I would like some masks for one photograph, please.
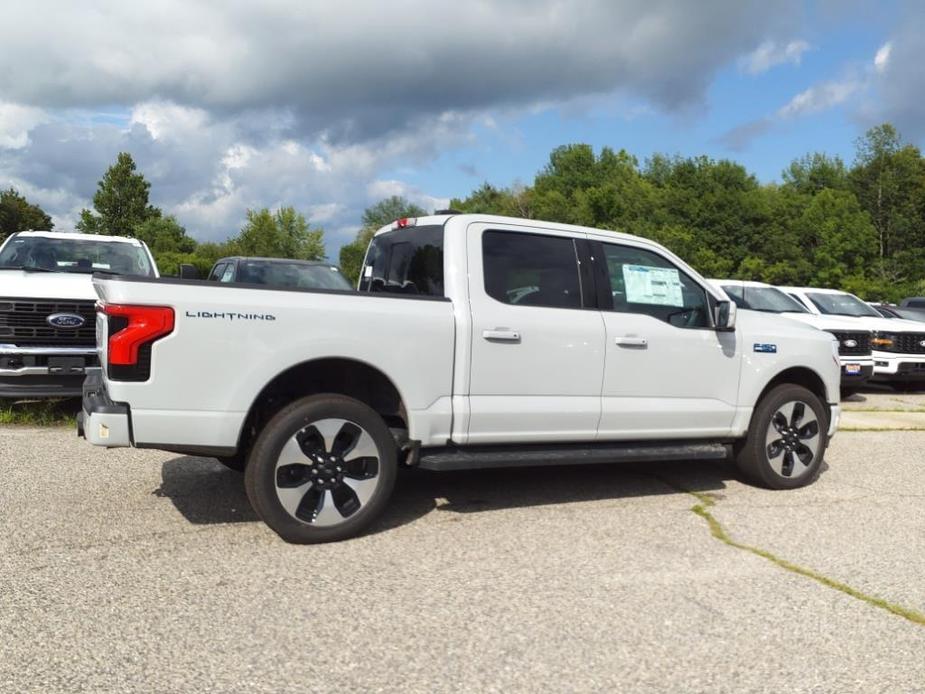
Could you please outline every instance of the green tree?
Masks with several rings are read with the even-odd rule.
[[[54,227],[51,217],[35,204],[29,203],[27,199],[12,188],[0,192],[0,243],[14,232],[29,230],[50,230]]]
[[[197,245],[194,239],[188,236],[184,227],[178,223],[173,216],[158,216],[149,218],[137,225],[134,229],[134,236],[140,240],[144,241],[155,254],[171,252],[178,253],[194,253]]]
[[[136,227],[149,219],[161,215],[160,210],[149,205],[150,184],[141,173],[136,173],[136,165],[131,155],[126,152],[120,152],[116,161],[104,174],[93,197],[93,203],[96,213],[86,209],[82,210],[77,225],[79,231],[111,235],[134,236]]]
[[[845,190],[849,188],[848,170],[840,157],[830,157],[824,153],[816,152],[794,160],[781,174],[785,185],[800,193],[814,194],[826,189]]]
[[[201,264],[197,255],[197,244],[195,240],[188,236],[184,227],[179,224],[173,216],[151,217],[135,227],[135,237],[145,242],[153,253],[159,270],[163,275],[174,275],[178,273],[180,264],[188,263],[199,266]]]
[[[304,215],[298,212],[292,207],[284,207],[273,213],[267,208],[247,211],[247,221],[238,236],[231,240],[228,245],[230,250],[238,255],[287,258],[309,260],[322,260],[325,256],[323,230],[319,228],[312,228]]]
[[[922,219],[923,205],[925,198],[925,164],[918,149],[910,145],[903,145],[899,134],[891,124],[884,124],[870,129],[857,143],[857,158],[850,176],[852,188],[862,206],[870,215],[877,233],[879,258],[888,266],[895,253],[919,248],[925,240],[925,224]]]
[[[358,281],[360,271],[367,248],[373,236],[378,229],[400,218],[422,216],[427,214],[424,209],[400,196],[392,196],[382,200],[366,209],[362,215],[361,226],[354,241],[341,247],[339,255],[339,264],[346,277],[354,284]]]

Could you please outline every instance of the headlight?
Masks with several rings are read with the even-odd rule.
[[[840,363],[839,360],[839,342],[837,338],[833,335],[831,343],[830,342],[833,357],[836,363]]]

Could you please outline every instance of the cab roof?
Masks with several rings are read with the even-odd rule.
[[[322,260],[310,260],[270,257],[240,256],[227,256],[216,260],[214,264],[232,261],[253,261],[269,263],[275,263],[298,264],[309,266],[316,266],[337,267],[333,263]]]
[[[86,240],[102,242],[108,242],[129,243],[134,245],[141,246],[142,242],[138,239],[129,237],[82,233],[76,232],[38,231],[20,231],[10,237],[43,238],[79,240]]]
[[[384,226],[377,230],[376,235],[403,228],[410,229],[416,226],[443,225],[452,219],[459,219],[467,224],[478,223],[535,226],[553,230],[577,232],[595,235],[600,238],[628,240],[661,248],[665,248],[656,241],[647,238],[605,229],[566,224],[537,219],[529,219],[497,215],[483,214],[453,213],[455,214],[438,214],[415,217],[403,218]],[[408,224],[402,224],[406,219]]]
[[[781,286],[777,288],[787,291],[809,292],[821,294],[843,295],[851,293],[843,290],[826,288],[803,287],[795,286]]]
[[[780,289],[777,286],[762,282],[736,279],[709,279],[708,281],[716,285],[724,285],[745,287],[768,288],[775,288]]]

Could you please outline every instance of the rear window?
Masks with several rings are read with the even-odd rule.
[[[374,236],[369,247],[360,280],[360,291],[435,296],[444,296],[443,248],[444,228],[441,224],[399,229]]]

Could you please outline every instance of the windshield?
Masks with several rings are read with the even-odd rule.
[[[352,290],[352,286],[337,267],[326,265],[311,265],[295,262],[280,262],[242,261],[239,268],[237,282],[258,284],[299,289],[317,289]]]
[[[126,275],[155,276],[147,253],[142,246],[127,242],[45,237],[14,237],[5,245],[0,253],[0,268],[10,268],[54,272],[92,273],[97,271]]]
[[[765,312],[780,313],[792,312],[797,313],[808,313],[809,311],[779,289],[772,287],[761,287],[725,285],[722,287],[739,308]]]
[[[829,315],[840,315],[858,317],[881,317],[879,312],[855,296],[845,293],[832,294],[824,293],[806,292],[809,298],[821,313]]]

